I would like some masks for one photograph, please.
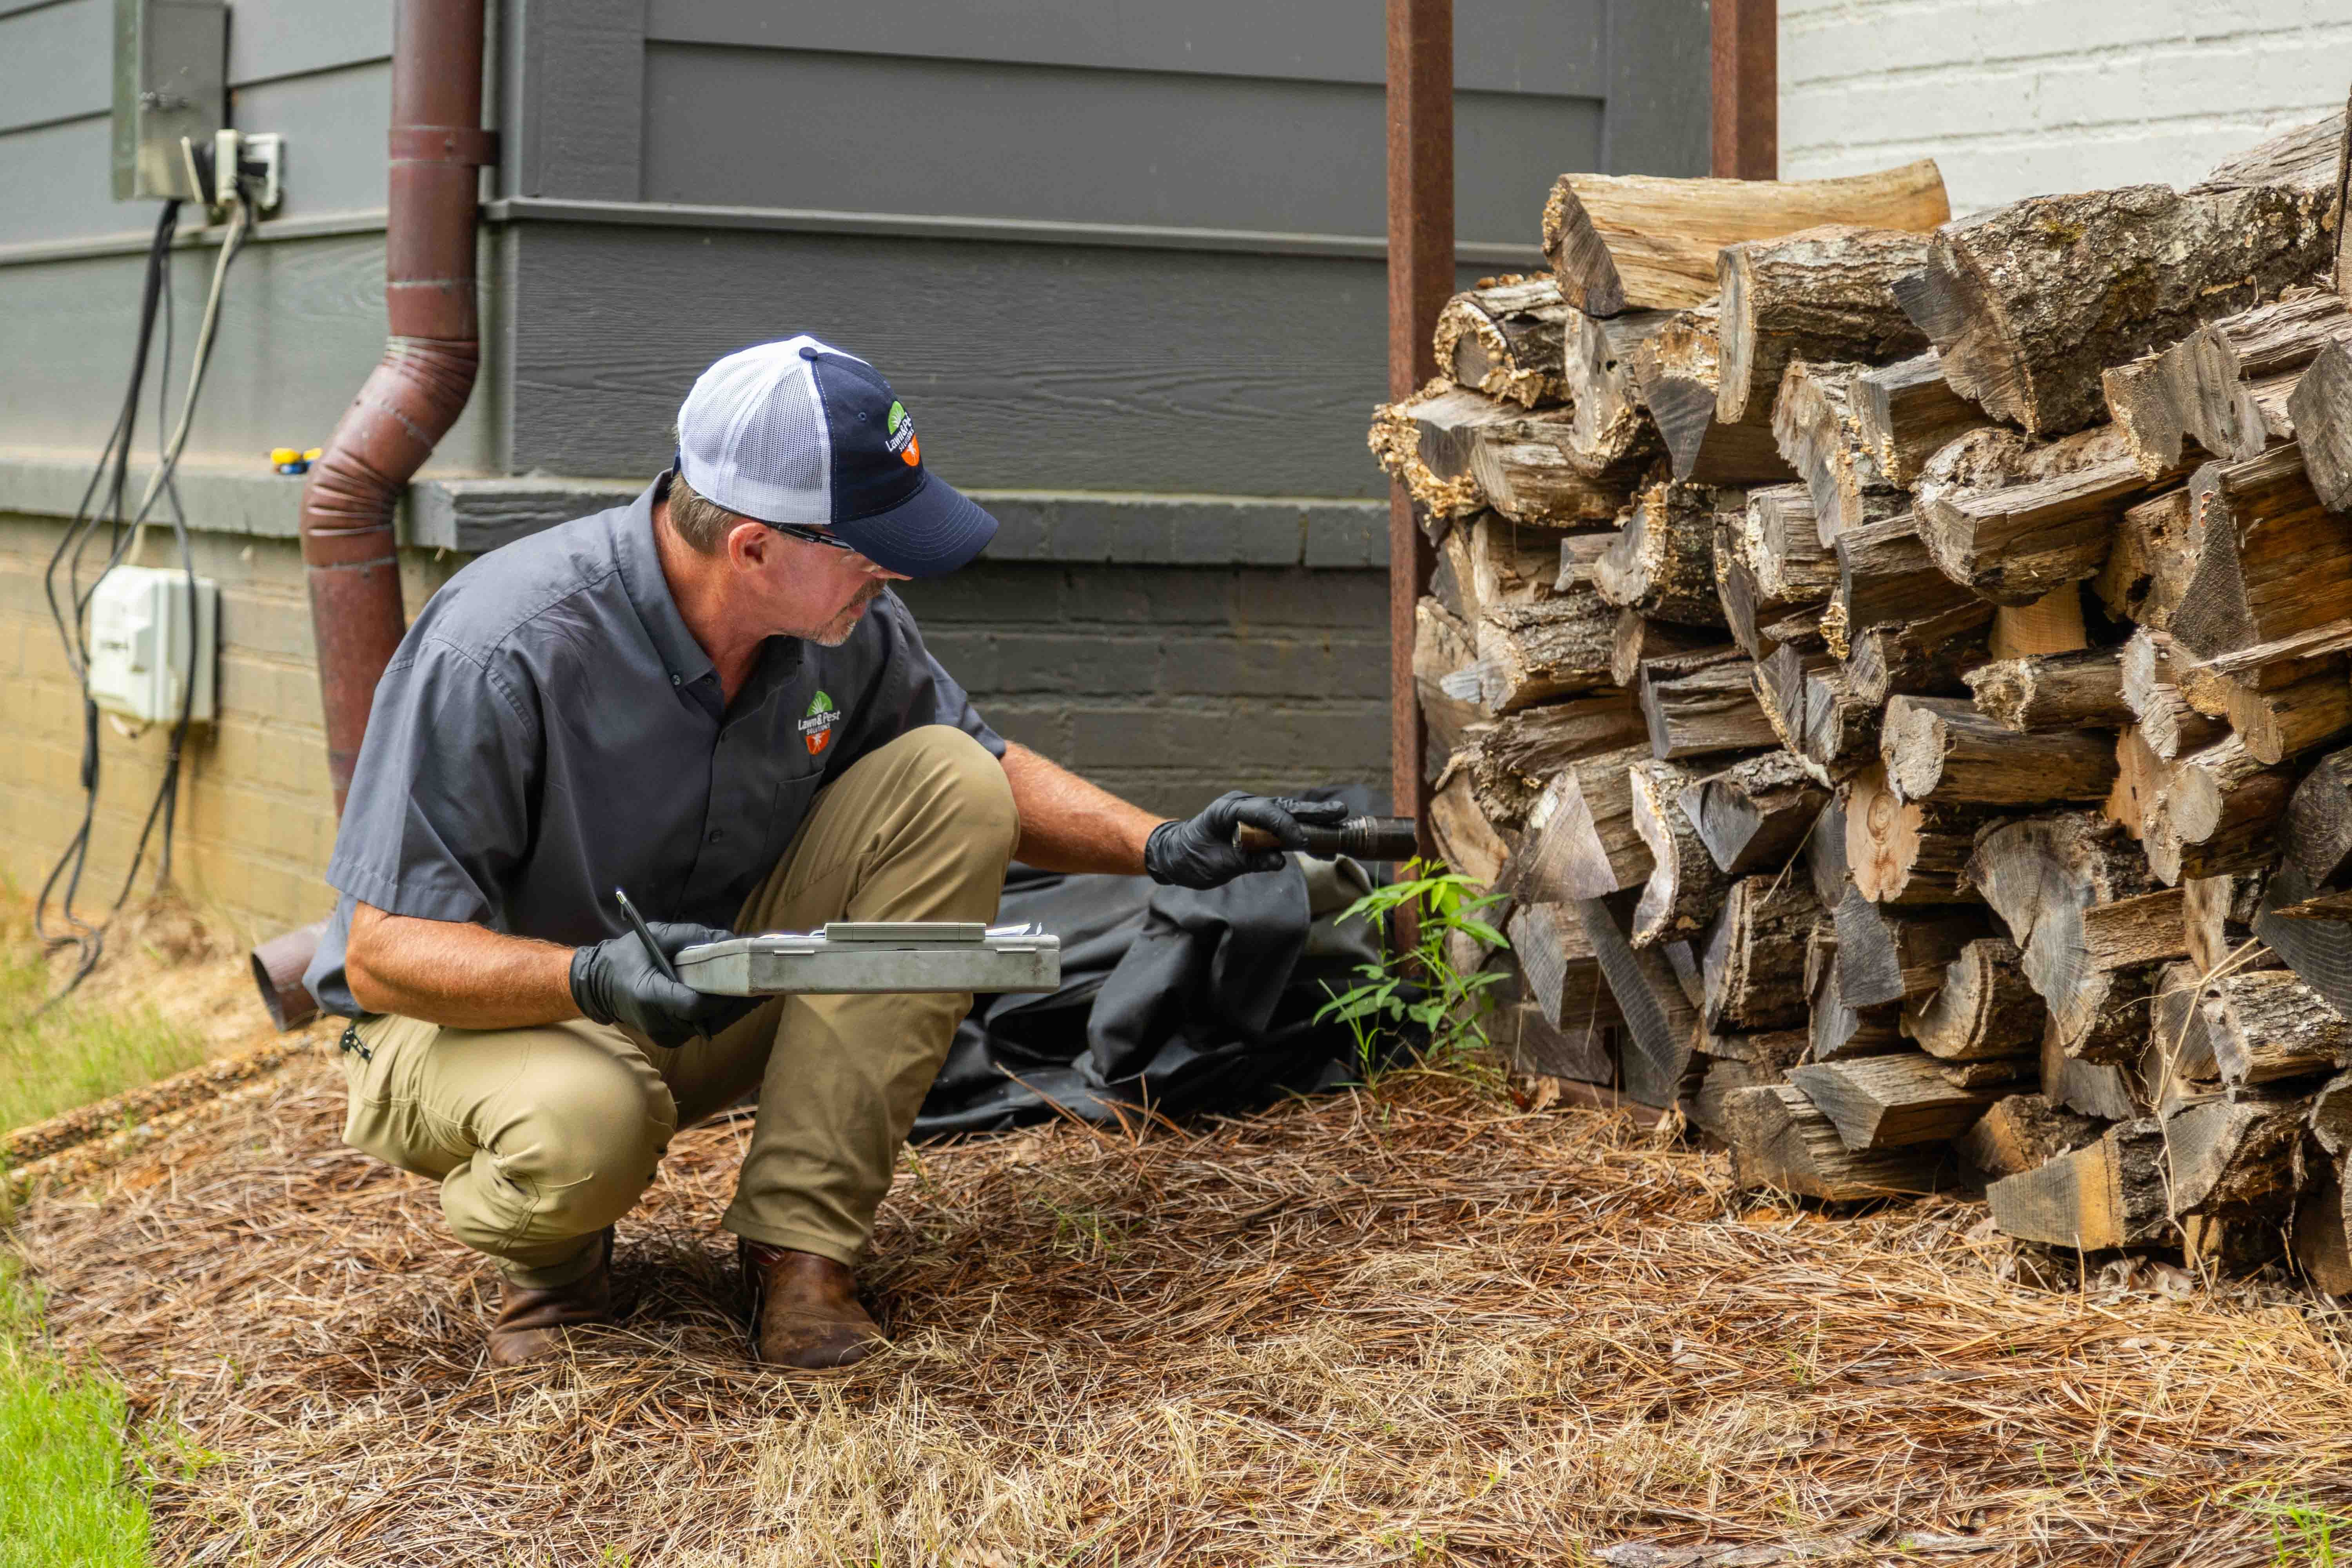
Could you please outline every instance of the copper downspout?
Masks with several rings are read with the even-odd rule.
[[[362,387],[307,477],[299,519],[323,702],[329,765],[338,815],[345,803],[376,684],[401,640],[405,626],[394,528],[395,509],[405,487],[462,412],[474,384],[478,356],[476,253],[478,167],[495,162],[494,137],[481,127],[485,0],[396,0],[392,77],[385,275],[389,337],[383,357]],[[294,1027],[314,1010],[299,980],[316,947],[320,926],[273,938],[253,952],[253,973],[279,1026]]]

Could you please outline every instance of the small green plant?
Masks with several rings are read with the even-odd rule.
[[[125,1467],[127,1416],[124,1392],[99,1369],[68,1364],[45,1342],[37,1298],[12,1259],[0,1258],[0,1451],[9,1456],[0,1471],[0,1564],[7,1568],[137,1568],[147,1562],[148,1517],[144,1494],[126,1471],[153,1473],[135,1458]]]
[[[1482,967],[1488,952],[1508,948],[1508,939],[1481,914],[1503,900],[1501,895],[1483,892],[1472,878],[1418,858],[1405,865],[1399,879],[1353,902],[1341,919],[1367,919],[1384,938],[1382,957],[1357,967],[1360,983],[1342,991],[1325,986],[1331,999],[1316,1014],[1316,1021],[1336,1020],[1349,1029],[1362,1079],[1370,1084],[1401,1042],[1419,1039],[1424,1062],[1442,1070],[1459,1070],[1489,1044],[1484,1022],[1494,1003],[1486,992],[1505,976]],[[1386,942],[1392,918],[1402,909],[1412,916],[1412,942],[1406,948]],[[1465,949],[1475,958],[1465,965],[1456,960]]]
[[[2240,1506],[2268,1516],[2272,1526],[2273,1562],[2280,1568],[2337,1568],[2347,1561],[2335,1542],[2339,1531],[2352,1532],[2352,1518],[2319,1508],[2305,1501],[2272,1497],[2242,1500]]]

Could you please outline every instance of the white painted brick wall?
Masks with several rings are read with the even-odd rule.
[[[2352,0],[1780,0],[1779,75],[1782,177],[1803,178],[1856,173],[1932,155],[1939,163],[1957,214],[1982,209],[2032,195],[2152,182],[2189,184],[2223,159],[2274,132],[2342,108],[2352,81]]]

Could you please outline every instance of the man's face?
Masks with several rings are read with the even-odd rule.
[[[760,619],[763,635],[792,635],[825,646],[838,646],[851,635],[870,604],[903,575],[888,572],[858,553],[800,540],[755,524],[737,526],[725,542],[747,605]]]

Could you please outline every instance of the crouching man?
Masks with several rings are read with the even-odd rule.
[[[847,1364],[880,1342],[852,1276],[908,1130],[971,998],[951,994],[708,997],[664,978],[614,905],[616,887],[645,910],[666,952],[741,931],[809,930],[830,921],[988,921],[1009,860],[1208,887],[1282,860],[1233,847],[1243,821],[1298,845],[1298,826],[1341,811],[1229,794],[1191,821],[1162,821],[994,734],[926,647],[890,582],[952,571],[976,556],[997,526],[987,512],[924,469],[911,417],[871,365],[805,335],[728,355],[699,377],[680,409],[677,462],[634,501],[496,550],[462,570],[424,606],[379,685],[329,875],[341,906],[306,981],[324,1008],[353,1018],[343,1037],[351,1144],[438,1183],[451,1231],[494,1261],[503,1283],[488,1359],[508,1365],[561,1353],[565,1328],[610,1320],[612,1226],[649,1185],[674,1131],[759,1090],[758,1116],[724,1226],[737,1235],[759,1357],[803,1369]]]

